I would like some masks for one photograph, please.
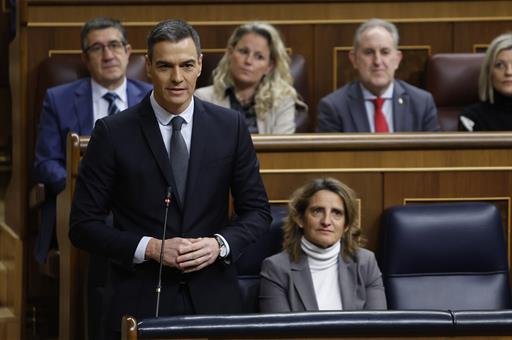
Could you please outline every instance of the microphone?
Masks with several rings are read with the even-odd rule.
[[[163,233],[161,241],[161,245],[159,271],[158,282],[156,290],[157,296],[155,317],[158,318],[159,314],[159,307],[161,287],[161,278],[162,274],[163,262],[164,247],[166,235],[167,219],[169,207],[171,203],[171,195],[172,189],[170,185],[167,189],[166,195],[164,199],[165,211],[163,229]]]

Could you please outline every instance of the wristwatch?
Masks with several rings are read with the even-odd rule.
[[[219,256],[221,259],[225,259],[228,255],[228,250],[226,245],[222,238],[218,235],[216,235],[214,236],[219,246],[220,252],[219,251]]]

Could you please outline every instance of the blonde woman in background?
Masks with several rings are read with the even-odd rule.
[[[276,28],[269,24],[255,22],[242,25],[235,29],[228,41],[227,51],[213,72],[213,85],[196,90],[195,95],[201,99],[239,111],[243,114],[248,127],[251,133],[272,134],[286,134],[295,132],[295,123],[296,105],[306,107],[306,104],[301,101],[293,85],[293,80],[289,69],[290,60],[280,35]]]
[[[461,113],[459,117],[459,130],[464,131],[512,131],[512,32],[508,32],[497,37],[492,41],[487,50],[484,61],[481,68],[479,80],[479,102],[465,108]]]

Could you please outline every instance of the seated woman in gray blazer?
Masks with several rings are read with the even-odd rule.
[[[361,230],[358,224],[357,207],[355,193],[347,186],[334,178],[314,179],[297,190],[292,196],[289,205],[289,211],[284,227],[283,251],[264,260],[261,271],[260,290],[260,311],[266,313],[332,310],[387,309],[386,300],[381,274],[374,255],[371,251],[361,248],[362,240]]]
[[[295,132],[295,126],[296,104],[307,110],[306,105],[299,97],[293,85],[293,80],[289,69],[290,60],[284,44],[279,33],[274,26],[267,23],[254,22],[241,25],[236,28],[229,39],[225,54],[213,72],[213,85],[197,89],[194,95],[206,101],[241,112],[251,133],[270,134],[289,134]]]

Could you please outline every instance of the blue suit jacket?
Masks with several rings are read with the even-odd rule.
[[[123,112],[97,121],[79,170],[70,217],[70,238],[73,244],[90,252],[111,258],[116,265],[112,268],[111,279],[114,294],[112,304],[107,314],[111,317],[110,327],[119,329],[121,317],[127,314],[140,318],[153,316],[155,311],[155,291],[158,274],[158,264],[155,260],[133,265],[134,253],[142,237],[147,235],[161,240],[165,215],[164,199],[168,186],[172,189],[173,199],[168,212],[166,237],[210,237],[218,232],[227,240],[231,250],[232,264],[217,261],[197,272],[185,274],[175,268],[165,267],[162,275],[161,316],[168,315],[181,281],[187,282],[194,308],[197,314],[235,313],[242,311],[234,264],[249,243],[253,242],[268,230],[271,218],[268,200],[259,171],[259,164],[245,121],[239,113],[195,98],[193,122],[186,190],[183,204],[174,199],[176,187],[169,159],[148,95],[141,103]],[[114,228],[106,228],[105,218],[110,210],[113,214]],[[233,198],[235,217],[229,218],[230,191]]]
[[[44,184],[47,196],[41,212],[41,223],[36,243],[36,259],[40,262],[44,262],[52,241],[55,225],[55,196],[64,189],[66,178],[66,139],[69,132],[74,132],[80,135],[90,135],[94,124],[93,119],[91,79],[88,77],[48,89],[44,100],[40,119],[35,152],[34,171],[34,178],[36,182]],[[127,79],[127,89],[128,107],[132,106],[140,102],[151,89],[151,85],[140,81]]]
[[[363,95],[358,81],[353,81],[321,99],[318,108],[318,132],[370,132],[370,127],[367,116]],[[440,130],[437,114],[437,109],[432,96],[430,93],[399,80],[394,80],[393,103],[393,124],[395,132],[438,131]]]

